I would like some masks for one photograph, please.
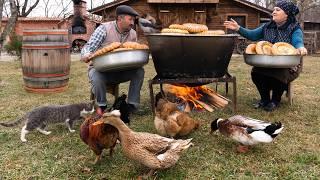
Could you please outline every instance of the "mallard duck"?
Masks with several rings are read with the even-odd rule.
[[[128,158],[138,162],[151,169],[148,174],[147,177],[153,174],[154,170],[170,168],[171,166],[175,165],[180,157],[182,152],[187,149],[192,145],[191,141],[192,139],[181,140],[177,140],[164,137],[160,136],[160,135],[143,132],[135,132],[130,129],[127,125],[120,120],[120,111],[113,111],[110,113],[104,113],[102,123],[106,123],[116,127],[119,131],[120,142],[124,155]]]
[[[199,122],[191,118],[187,113],[183,112],[182,112],[178,109],[177,104],[170,102],[164,99],[159,99],[157,102],[156,109],[156,113],[154,121],[155,127],[158,133],[163,136],[168,136],[172,137],[179,136],[183,136],[187,135],[200,126]]]
[[[247,152],[250,146],[260,143],[268,143],[272,142],[275,137],[282,131],[283,127],[280,122],[272,123],[262,121],[238,115],[225,119],[218,118],[211,123],[211,133],[218,129],[223,135],[231,138],[236,141],[240,142],[242,144],[236,149],[240,152]]]

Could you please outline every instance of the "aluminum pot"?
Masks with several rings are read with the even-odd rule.
[[[266,55],[248,54],[244,54],[244,59],[246,64],[257,67],[274,68],[288,68],[293,67],[299,64],[301,60],[302,57],[297,55],[276,55],[278,56]]]
[[[133,69],[141,67],[148,63],[149,59],[149,51],[147,50],[125,50],[123,51],[111,52],[101,56],[95,57],[93,60],[93,66],[97,71],[104,72],[121,71]]]
[[[238,35],[232,34],[216,36],[211,36],[190,34],[186,35],[180,34],[149,34],[147,37],[148,42],[151,52],[154,65],[158,76],[164,78],[204,78],[221,77],[226,74],[232,53],[235,45],[235,41]]]

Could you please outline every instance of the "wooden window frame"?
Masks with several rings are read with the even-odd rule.
[[[244,16],[245,18],[245,27],[243,28],[247,28],[248,22],[248,14],[244,13],[227,13],[225,17],[225,21],[228,20],[229,15],[230,16]],[[225,27],[225,32],[227,30]]]

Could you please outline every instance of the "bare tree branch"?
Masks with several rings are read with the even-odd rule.
[[[28,4],[28,0],[25,0],[21,11],[21,14],[24,14],[26,10]]]
[[[36,0],[36,2],[32,5],[31,5],[27,11],[25,11],[26,9],[27,8],[23,9],[22,10],[22,11],[20,15],[21,17],[25,17],[29,15],[33,9],[37,6],[40,0]],[[23,7],[27,6],[27,4],[28,0],[27,0],[24,2],[24,6]]]
[[[44,5],[44,9],[45,17],[48,17],[49,11],[48,13],[49,9],[48,4],[49,4],[49,0],[43,0]]]
[[[57,17],[61,17],[63,15],[67,13],[68,8],[70,5],[72,1],[69,1],[69,3],[65,5],[63,2],[65,1],[63,0],[61,0],[61,5],[63,8],[57,16]]]
[[[8,18],[10,13],[9,12],[8,7],[7,3],[8,4],[7,0],[4,0],[4,5],[3,9],[4,7],[3,11],[4,9],[3,14],[5,14],[5,18],[6,16]]]

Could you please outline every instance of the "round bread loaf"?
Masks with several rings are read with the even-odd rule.
[[[112,52],[122,51],[131,50],[133,49],[131,48],[116,48],[118,49],[114,49]]]
[[[126,42],[122,44],[122,47],[130,49],[149,49],[149,47],[147,45],[138,43],[136,42]]]
[[[208,35],[212,36],[221,35],[225,35],[225,32],[222,30],[207,30],[209,31],[204,31],[196,34],[203,35]]]
[[[120,47],[121,45],[121,43],[119,42],[115,42],[111,43],[108,45],[96,51],[90,58],[97,57],[95,56],[100,56],[109,52],[115,49]]]
[[[272,55],[272,46],[273,44],[267,41],[259,41],[256,45],[256,52],[257,54]]]
[[[187,29],[184,25],[176,24],[172,24],[168,27],[171,29],[176,29],[187,30]]]
[[[206,31],[208,31],[208,27],[206,25],[193,23],[186,23],[182,25],[185,26],[187,30],[191,33],[198,33]]]
[[[246,49],[245,52],[247,54],[257,54],[256,49],[256,44],[249,44]]]
[[[277,42],[279,43],[275,43],[272,47],[272,51],[273,55],[297,55],[298,53],[296,49],[290,44],[285,42]]]
[[[165,28],[161,30],[161,33],[173,33],[184,34],[188,34],[190,33],[186,30],[176,29]]]
[[[122,44],[122,47],[126,48],[137,49],[139,48],[140,44],[136,42],[126,42]]]
[[[148,46],[144,44],[140,44],[138,48],[136,49],[149,49],[149,47]]]

